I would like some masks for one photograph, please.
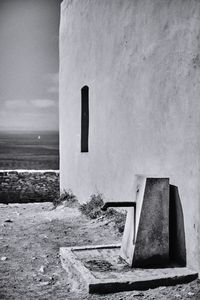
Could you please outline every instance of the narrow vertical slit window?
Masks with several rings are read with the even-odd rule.
[[[88,147],[89,129],[89,90],[88,86],[84,86],[81,90],[81,152],[88,152]]]

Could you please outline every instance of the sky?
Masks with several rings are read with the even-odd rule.
[[[0,0],[0,130],[58,130],[59,115],[58,114],[58,83],[59,61],[59,28],[60,6],[61,0]]]

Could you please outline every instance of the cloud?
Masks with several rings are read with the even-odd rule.
[[[48,73],[50,74],[46,74],[44,79],[46,82],[47,87],[47,91],[49,94],[58,95],[59,89],[59,73]]]
[[[58,119],[57,115],[53,112],[48,113],[47,115],[44,110],[38,113],[34,112],[14,111],[0,111],[0,130],[14,130],[12,129],[19,130],[58,130]],[[48,121],[51,120],[51,122]]]
[[[22,100],[16,99],[18,100],[8,100],[4,102],[4,108],[8,110],[26,110],[31,110],[35,108],[44,108],[53,107],[57,106],[57,102],[56,104],[55,100],[49,99],[36,99],[26,100]]]
[[[47,92],[50,94],[58,94],[59,90],[58,92],[59,89],[58,86],[52,86],[47,88]]]
[[[4,107],[10,110],[11,108],[11,110],[14,109],[23,109],[29,107],[30,107],[29,101],[21,100],[7,100],[6,102],[5,100]]]
[[[12,129],[43,130],[49,130],[58,129],[58,101],[52,99],[46,98],[37,98],[35,99],[26,99],[28,100],[20,99],[4,100],[2,103],[0,113],[0,130]],[[48,121],[51,120],[51,122]]]
[[[44,108],[56,106],[56,104],[54,100],[50,99],[33,99],[35,100],[31,100],[31,103],[35,106],[39,108]]]

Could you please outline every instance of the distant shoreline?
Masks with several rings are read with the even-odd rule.
[[[0,129],[0,133],[36,133],[40,132],[45,133],[58,133],[59,135],[59,130],[16,130],[18,129],[10,130],[6,130]]]
[[[18,169],[25,170],[45,170],[50,169],[55,170],[59,170],[59,131],[29,131],[25,130],[21,131],[16,130],[14,131],[0,131],[0,170],[14,170]]]

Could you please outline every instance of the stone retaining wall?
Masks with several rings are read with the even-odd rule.
[[[21,170],[9,171],[0,171],[0,203],[17,203],[38,202],[42,202],[53,201],[59,194],[59,171],[51,170],[33,171],[35,170]]]

